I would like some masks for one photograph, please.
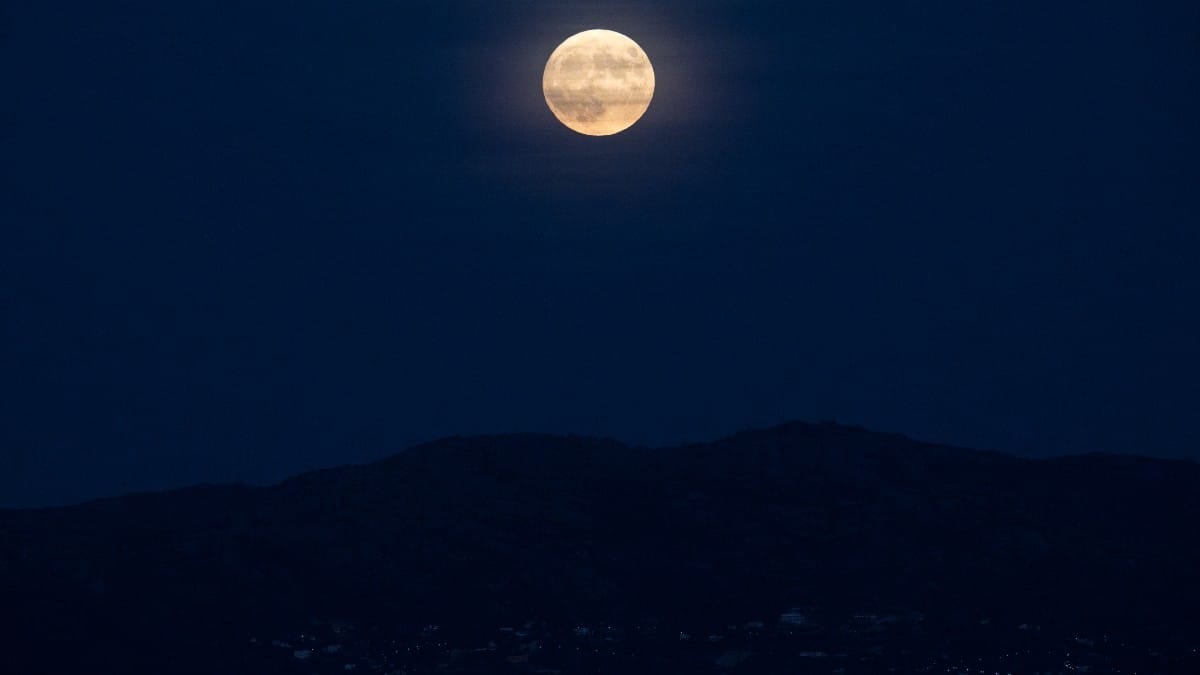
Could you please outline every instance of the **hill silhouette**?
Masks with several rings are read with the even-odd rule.
[[[1200,466],[1189,462],[1097,455],[1038,461],[935,445],[845,426],[795,423],[703,444],[669,448],[636,448],[602,439],[536,435],[452,438],[409,449],[380,462],[307,473],[271,487],[214,486],[104,500],[67,508],[0,512],[0,605],[5,608],[0,645],[17,672],[59,672],[78,667],[140,672],[211,672],[218,667],[238,669],[231,646],[314,617],[487,627],[535,619],[570,623],[632,621],[649,616],[715,624],[772,616],[793,605],[828,613],[887,607],[957,620],[985,616],[1007,621],[1142,632],[1195,630],[1200,599]]]

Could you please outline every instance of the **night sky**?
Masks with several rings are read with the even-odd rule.
[[[1200,5],[1193,1],[886,0],[623,2],[412,0],[213,2],[15,0],[0,10],[0,506],[41,505],[204,482],[273,481],[305,469],[370,460],[437,436],[522,430],[603,435],[642,445],[693,441],[789,419],[837,420],[937,441],[1038,456],[1099,451],[1200,458]],[[650,54],[659,84],[647,117],[621,136],[589,139],[559,126],[542,100],[541,71],[552,49],[572,33],[599,26],[628,34]]]

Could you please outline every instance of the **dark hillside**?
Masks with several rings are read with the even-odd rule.
[[[271,488],[211,487],[101,501],[71,508],[0,513],[0,604],[5,608],[4,651],[28,673],[99,665],[131,672],[169,663],[171,672],[228,665],[230,646],[311,617],[338,617],[485,628],[535,617],[553,622],[624,621],[646,616],[720,623],[776,614],[794,604],[835,612],[885,606],[937,616],[994,616],[1009,620],[1136,631],[1196,629],[1200,562],[1200,467],[1190,463],[1099,455],[1040,462],[932,445],[842,426],[794,424],[699,445],[645,450],[594,439],[525,435],[451,439],[413,448],[380,463],[308,473]]]

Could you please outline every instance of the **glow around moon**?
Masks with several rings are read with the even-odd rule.
[[[593,136],[608,136],[626,130],[638,121],[649,107],[655,88],[655,76],[649,58],[637,43],[622,34],[607,30],[589,30],[570,37],[553,52],[546,65],[543,80],[543,90],[548,106],[560,122],[577,133]]]

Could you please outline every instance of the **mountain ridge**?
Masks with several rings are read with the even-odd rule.
[[[777,438],[780,434],[807,433],[823,429],[897,442],[917,450],[939,450],[983,456],[999,457],[1013,461],[1039,464],[1070,463],[1080,461],[1093,461],[1141,466],[1173,465],[1183,467],[1200,467],[1200,461],[1187,458],[1161,457],[1100,451],[1066,455],[1031,457],[995,449],[977,449],[943,443],[922,441],[905,434],[873,431],[867,427],[830,422],[790,421],[767,427],[743,430],[709,441],[699,441],[673,445],[643,445],[626,443],[609,437],[581,434],[561,434],[545,432],[523,432],[452,435],[411,445],[392,454],[368,462],[334,465],[304,471],[272,483],[262,484],[243,482],[204,482],[186,486],[152,490],[141,490],[119,495],[106,496],[63,505],[0,508],[0,514],[68,510],[115,501],[216,490],[238,490],[255,491],[270,490],[309,476],[352,469],[392,464],[408,453],[435,451],[440,448],[453,448],[458,444],[521,440],[536,441],[592,442],[622,451],[655,452],[713,447],[740,441]]]
[[[225,644],[314,617],[351,616],[367,620],[492,627],[537,617],[562,622],[634,620],[641,615],[703,622],[744,621],[796,605],[835,615],[864,607],[895,607],[932,616],[997,616],[1016,621],[1151,630],[1153,626],[1197,627],[1200,557],[1200,465],[1184,461],[1104,455],[1045,460],[966,450],[833,424],[791,424],[692,445],[644,449],[593,437],[529,434],[450,438],[416,446],[376,462],[308,472],[269,487],[219,486],[142,494],[53,509],[0,512],[0,601],[22,620],[0,634],[19,637],[6,653],[43,652],[65,636],[85,643],[161,645],[145,657],[147,671],[173,651]]]

